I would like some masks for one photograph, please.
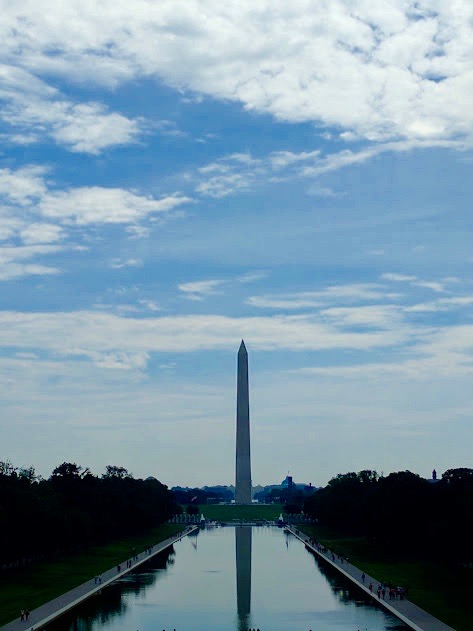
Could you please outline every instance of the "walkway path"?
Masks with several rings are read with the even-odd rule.
[[[345,561],[341,563],[337,556],[332,561],[332,553],[329,549],[324,553],[317,549],[315,545],[311,543],[311,538],[306,535],[294,527],[287,526],[287,529],[295,536],[302,541],[305,545],[347,577],[383,607],[388,610],[416,631],[455,631],[453,628],[445,624],[427,612],[408,600],[388,600],[378,599],[376,591],[379,581],[369,575],[365,575],[365,584],[361,581],[362,571],[350,563]],[[373,584],[373,593],[368,588],[370,582]]]
[[[132,562],[131,568],[126,568],[126,559],[120,565],[123,571],[117,572],[117,566],[101,574],[101,583],[96,583],[94,576],[88,581],[41,606],[32,611],[27,622],[22,622],[19,618],[1,627],[0,631],[41,631],[44,626],[70,609],[74,607],[91,596],[145,562],[194,530],[199,527],[195,525],[191,525],[180,533],[171,537],[152,547],[150,553],[145,551],[138,554]]]

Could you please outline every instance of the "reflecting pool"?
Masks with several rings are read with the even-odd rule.
[[[297,539],[275,527],[235,526],[197,531],[106,589],[48,627],[48,631],[163,631],[241,631],[251,628],[268,631],[405,631],[408,627],[378,607],[359,589],[312,553]]]

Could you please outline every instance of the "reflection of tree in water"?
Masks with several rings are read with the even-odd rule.
[[[314,561],[320,573],[325,579],[340,602],[344,604],[351,604],[357,607],[367,607],[373,609],[379,609],[377,603],[363,591],[329,564],[322,559],[314,552],[310,549],[306,547],[307,552],[314,558]],[[385,627],[389,631],[404,631],[409,628],[403,623],[394,619],[389,627]]]
[[[95,628],[100,628],[112,620],[125,614],[128,608],[125,595],[144,596],[149,587],[153,586],[160,578],[169,565],[174,563],[175,552],[174,547],[170,547],[156,555],[133,571],[105,588],[100,594],[91,597],[83,603],[47,626],[47,631],[91,631]]]

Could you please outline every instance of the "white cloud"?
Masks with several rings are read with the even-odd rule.
[[[42,265],[35,263],[31,263],[15,262],[15,252],[5,256],[4,248],[0,248],[0,281],[8,281],[19,278],[23,276],[46,275],[58,274],[61,271],[55,267]]]
[[[49,313],[0,312],[0,339],[5,340],[4,345],[13,346],[21,352],[43,352],[66,357],[86,358],[101,367],[140,370],[145,368],[151,353],[187,352],[235,348],[242,336],[253,350],[273,350],[312,351],[346,349],[363,353],[374,350],[385,353],[396,347],[396,362],[390,359],[371,364],[357,363],[351,366],[315,367],[308,370],[328,376],[355,377],[378,372],[425,379],[430,375],[455,375],[473,371],[473,328],[470,324],[438,326],[424,321],[411,322],[407,317],[411,308],[395,304],[357,304],[365,299],[370,300],[384,296],[382,285],[359,285],[333,286],[312,294],[321,302],[357,302],[352,306],[330,306],[311,314],[246,317],[236,318],[218,315],[160,316],[136,317],[93,311]],[[180,284],[182,293],[201,298],[213,294],[224,281],[215,279]],[[473,304],[472,296],[452,296],[438,300],[440,308],[450,309],[467,308]],[[136,305],[123,305],[123,312],[131,313],[141,307],[152,312],[161,308],[153,302],[141,299]],[[54,246],[32,246],[23,253],[25,258],[40,250],[54,251]]]
[[[125,230],[129,234],[131,239],[143,239],[148,237],[150,233],[150,227],[135,224],[133,225],[127,226]]]
[[[385,254],[385,250],[383,249],[375,249],[367,252],[369,255],[376,256],[382,256]]]
[[[450,306],[464,306],[468,305],[473,304],[473,296],[454,296],[456,297],[445,298],[439,299],[439,303]]]
[[[21,243],[21,247],[2,248],[3,257],[8,256],[9,267],[3,271],[1,278],[5,279],[30,274],[57,273],[57,269],[39,265],[12,265],[25,257],[29,258],[51,253],[49,249],[41,248],[34,250],[29,246],[62,242],[63,248],[79,250],[85,247],[70,242],[71,235],[79,235],[72,227],[106,224],[125,224],[128,232],[135,228],[133,235],[142,238],[149,228],[139,225],[140,221],[153,221],[157,215],[167,219],[177,207],[191,201],[188,197],[175,193],[158,199],[120,188],[83,187],[60,190],[53,188],[54,184],[47,179],[48,171],[43,167],[31,165],[16,170],[0,169],[0,240],[9,242],[16,237]],[[138,265],[137,258],[124,261],[112,261],[112,266]]]
[[[430,140],[471,136],[473,113],[471,106],[472,10],[470,3],[437,1],[433,10],[423,2],[415,5],[399,0],[380,4],[374,0],[333,0],[330,4],[304,0],[296,0],[289,5],[282,0],[264,0],[255,6],[253,2],[230,0],[223,5],[215,0],[208,0],[203,11],[200,0],[176,0],[151,5],[144,0],[116,0],[112,10],[89,1],[71,0],[66,7],[53,2],[45,13],[39,3],[10,4],[3,8],[0,50],[5,58],[30,73],[56,75],[85,83],[96,82],[111,87],[133,78],[157,75],[169,85],[218,98],[239,101],[249,110],[267,113],[288,122],[314,121],[339,128],[346,138],[363,137],[372,141],[400,138]]]
[[[98,154],[107,148],[114,146],[135,143],[142,132],[142,122],[137,120],[131,120],[121,114],[114,112],[109,113],[103,105],[96,103],[87,103],[83,104],[66,104],[53,126],[50,134],[58,143],[67,146],[71,151]],[[40,120],[42,125],[47,121]]]
[[[287,151],[280,151],[272,152],[269,158],[271,165],[274,170],[282,169],[299,162],[310,161],[317,159],[320,155],[320,150],[315,150],[317,151],[296,153]]]
[[[247,303],[253,306],[274,309],[292,309],[297,310],[306,308],[323,306],[329,303],[341,301],[350,303],[352,302],[385,299],[394,299],[399,295],[384,291],[383,286],[378,284],[360,283],[353,284],[329,286],[322,290],[316,291],[307,291],[284,294],[279,294],[259,296],[252,296],[247,299]]]
[[[367,306],[345,307],[334,307],[320,311],[321,316],[329,319],[340,326],[349,327],[355,327],[360,326],[380,328],[400,327],[402,324],[402,317],[399,306],[395,305],[371,305]]]
[[[237,192],[249,191],[253,184],[254,176],[252,173],[233,173],[229,173],[229,174],[214,176],[198,184],[195,190],[199,194],[215,198],[222,198]]]
[[[189,201],[189,198],[177,194],[158,199],[141,196],[126,190],[117,188],[106,188],[95,186],[71,189],[64,191],[53,191],[44,195],[39,204],[39,210],[43,216],[60,220],[65,223],[74,223],[78,225],[83,225],[105,223],[132,223],[141,219],[149,214],[168,211]]]
[[[51,254],[61,251],[64,247],[55,245],[40,245],[34,244],[34,245],[14,247],[0,247],[0,261],[7,262],[17,260],[26,260],[38,255]]]
[[[410,328],[406,331],[406,335],[410,337],[410,344],[396,354],[396,360],[388,356],[387,360],[369,363],[355,363],[348,365],[306,367],[295,371],[304,374],[315,374],[330,379],[348,379],[360,382],[367,379],[376,380],[386,377],[398,377],[408,380],[430,382],[436,379],[441,380],[466,376],[473,374],[473,326],[466,324],[452,325],[426,327],[421,325],[414,329]],[[400,319],[398,323],[392,322],[394,330],[403,329]],[[473,304],[471,300],[465,304]]]
[[[18,234],[20,230],[24,227],[24,222],[20,219],[6,215],[5,217],[0,210],[0,241],[7,241]]]
[[[419,303],[403,308],[407,312],[419,313],[426,312],[443,312],[462,307],[468,306],[473,303],[473,296],[454,296],[456,297],[445,298],[437,299],[439,300],[423,303]]]
[[[135,353],[116,351],[115,352],[90,354],[91,359],[93,360],[96,366],[100,368],[128,370],[141,369],[145,367],[149,358],[148,353]]]
[[[417,286],[425,288],[430,289],[435,292],[440,293],[444,292],[445,288],[443,284],[439,282],[435,281],[418,281],[414,283]]]
[[[249,154],[234,154],[223,156],[218,160],[197,169],[196,174],[186,174],[187,179],[197,179],[195,190],[199,195],[221,198],[237,193],[248,192],[263,183],[283,182],[292,179],[313,179],[330,172],[364,163],[383,153],[396,152],[407,152],[429,146],[466,150],[467,145],[464,141],[452,140],[433,140],[428,143],[422,140],[401,141],[381,143],[356,150],[345,150],[335,153],[323,154],[319,151],[295,153],[286,151],[276,151],[260,158],[254,158]],[[305,191],[308,195],[323,197],[337,197],[341,194],[328,187],[313,182]]]
[[[196,301],[201,301],[205,298],[216,294],[223,293],[220,290],[224,285],[245,284],[253,283],[267,278],[269,274],[265,271],[253,271],[233,278],[223,279],[212,279],[182,283],[178,285],[178,289],[183,292],[186,299]]]
[[[59,269],[55,267],[42,265],[32,261],[39,256],[57,253],[64,248],[60,246],[44,245],[27,245],[29,246],[9,247],[0,247],[0,280],[7,281],[29,275],[50,275],[60,273]]]
[[[54,267],[31,263],[26,263],[22,264],[16,263],[6,263],[1,265],[0,274],[0,280],[7,281],[19,278],[25,276],[33,276],[37,275],[41,276],[46,275],[51,275],[60,273],[59,269]]]
[[[103,104],[94,102],[75,103],[63,97],[56,89],[49,86],[40,79],[23,69],[3,64],[0,68],[0,102],[4,102],[0,112],[0,117],[6,125],[11,126],[11,133],[4,135],[12,142],[19,144],[30,144],[48,137],[65,146],[72,151],[97,154],[109,147],[136,142],[144,128],[144,122],[138,119],[132,120],[116,112],[110,112]]]
[[[224,280],[211,279],[213,280],[207,280],[182,283],[178,285],[178,289],[185,294],[186,299],[196,301],[200,301],[207,297],[217,293],[216,289],[224,284]]]
[[[381,275],[381,279],[390,281],[399,282],[408,282],[417,280],[417,277],[412,275],[407,275],[395,273],[384,273]]]
[[[473,374],[473,356],[466,353],[446,352],[407,359],[396,362],[380,362],[368,364],[358,364],[347,366],[304,368],[294,372],[302,374],[315,375],[331,379],[336,378],[349,379],[357,381],[397,377],[417,381],[430,381],[434,379],[443,379]]]
[[[239,340],[243,337],[254,350],[321,350],[341,348],[362,350],[387,347],[399,344],[406,340],[407,331],[367,331],[359,332],[347,331],[307,315],[234,318],[216,315],[134,318],[92,311],[53,313],[27,313],[2,311],[0,315],[0,339],[4,339],[6,344],[31,353],[40,350],[64,356],[89,358],[95,363],[114,361],[121,357],[132,357],[136,365],[148,354],[154,352],[191,352],[202,349],[212,350],[237,347]]]
[[[236,278],[237,282],[245,284],[259,281],[264,279],[268,277],[269,273],[265,271],[256,271],[254,272],[249,272],[240,276]]]
[[[156,312],[161,311],[161,308],[155,301],[151,300],[141,299],[143,300],[139,300],[139,304],[143,306],[146,310],[153,312]]]
[[[271,166],[270,159],[263,159],[255,158],[248,153],[235,153],[221,157],[216,161],[205,165],[197,169],[197,184],[195,189],[198,194],[219,199],[238,192],[246,192],[254,188],[260,178],[264,179],[268,177]],[[195,178],[192,174],[188,177]]]
[[[318,197],[335,198],[341,195],[333,190],[333,189],[315,184],[313,184],[306,189],[306,193],[309,195]]]
[[[32,203],[33,200],[38,198],[45,194],[47,187],[45,180],[47,169],[42,166],[29,165],[18,169],[16,171],[6,168],[0,170],[0,196],[3,196],[10,203],[26,206]]]
[[[231,154],[222,157],[218,160],[199,168],[197,172],[198,183],[195,189],[198,194],[218,198],[222,198],[236,193],[247,192],[264,182],[279,182],[294,178],[312,177],[326,171],[324,165],[328,162],[333,161],[333,168],[341,168],[346,164],[335,159],[338,154],[322,157],[318,151],[295,153],[287,151],[275,151],[261,158],[255,158],[248,154]],[[314,185],[307,190],[308,194],[330,197],[338,195],[329,188]],[[376,152],[370,151],[367,159]],[[353,162],[357,160],[355,155]]]
[[[408,283],[412,286],[429,289],[437,293],[445,293],[447,284],[457,284],[460,282],[458,278],[446,277],[441,280],[443,281],[429,281],[423,280],[413,275],[407,275],[395,273],[384,273],[379,277],[384,280],[396,282],[404,282]]]
[[[32,244],[57,242],[63,239],[64,233],[63,229],[59,226],[53,224],[43,223],[31,223],[21,230],[19,233],[22,240],[26,245]]]
[[[127,267],[139,267],[143,265],[143,261],[139,259],[130,258],[125,260],[117,258],[112,260],[109,265],[113,269],[119,269]]]
[[[433,139],[429,141],[420,139],[416,140],[403,140],[390,142],[386,142],[368,146],[356,151],[346,149],[339,152],[321,156],[312,161],[312,163],[301,167],[298,174],[304,177],[314,177],[344,168],[357,165],[362,164],[384,153],[395,152],[408,152],[416,149],[420,149],[429,147],[448,148],[454,148],[458,150],[465,150],[468,146],[464,141],[452,140],[439,140]]]

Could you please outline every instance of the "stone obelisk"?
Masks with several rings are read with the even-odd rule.
[[[243,339],[239,348],[238,357],[237,386],[237,409],[236,432],[236,469],[235,504],[251,504],[251,472],[250,449],[249,406],[248,371],[248,355]]]

